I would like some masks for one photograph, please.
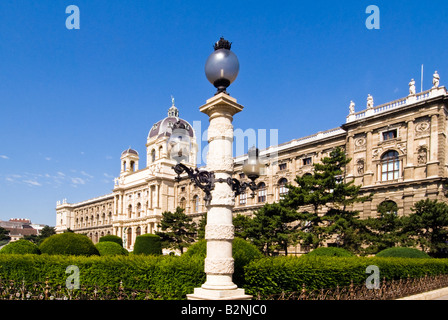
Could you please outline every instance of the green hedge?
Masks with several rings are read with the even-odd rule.
[[[27,240],[21,239],[10,243],[5,246],[0,250],[0,254],[40,254],[40,250],[39,250],[37,245]]]
[[[39,250],[43,253],[51,255],[82,255],[84,256],[99,255],[99,253],[92,241],[85,235],[68,232],[65,233],[53,235],[45,239],[39,246]]]
[[[27,285],[37,282],[45,283],[47,276],[51,287],[60,285],[65,288],[65,282],[70,273],[65,273],[66,268],[72,264],[79,268],[80,286],[94,286],[118,288],[121,280],[124,287],[129,289],[148,290],[153,295],[154,299],[185,299],[187,293],[193,293],[194,287],[200,287],[205,281],[205,277],[203,260],[195,257],[155,256],[134,255],[124,256],[93,256],[33,255],[27,254],[23,255],[9,254],[0,256],[0,278],[22,282],[23,279]]]
[[[135,254],[154,255],[160,255],[162,254],[162,250],[161,239],[158,235],[152,234],[145,234],[136,237],[136,241],[135,241],[133,253]]]
[[[381,279],[386,278],[386,280],[405,278],[409,275],[411,277],[420,277],[428,275],[448,274],[448,259],[423,259],[401,258],[385,258],[375,257],[371,258],[361,257],[303,257],[269,257],[253,261],[245,267],[245,278],[246,284],[245,288],[248,294],[256,295],[260,294],[262,297],[283,292],[295,292],[301,290],[303,283],[309,289],[326,289],[349,285],[351,280],[356,284],[363,284],[369,275],[365,273],[367,266],[374,265],[379,267]]]
[[[376,254],[377,257],[394,257],[413,258],[431,258],[429,255],[424,252],[414,248],[398,247],[392,247],[394,248],[390,248],[383,250]]]
[[[259,251],[257,247],[245,240],[240,238],[235,238],[233,241],[233,248],[234,268],[233,281],[240,286],[244,286],[244,267],[248,264],[253,260],[262,258],[263,254]],[[207,240],[203,239],[190,246],[183,256],[195,256],[204,259],[206,256],[206,241]]]
[[[122,247],[123,247],[123,241],[121,237],[114,235],[108,235],[100,237],[99,242],[114,242],[118,244]]]
[[[95,245],[101,256],[112,255],[129,255],[128,251],[118,244],[118,243],[110,241],[103,241],[105,242],[100,242]]]

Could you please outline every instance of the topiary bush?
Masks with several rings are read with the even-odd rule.
[[[352,253],[345,249],[336,247],[322,247],[315,249],[305,255],[308,256],[323,256],[342,257],[350,257],[354,256]]]
[[[123,255],[128,255],[128,251],[118,244],[118,243],[110,241],[104,241],[96,244],[95,246],[99,252],[100,256]]]
[[[135,254],[154,255],[160,255],[162,254],[162,250],[161,239],[159,236],[152,234],[145,234],[136,237],[136,241],[135,241],[133,253]]]
[[[244,285],[244,267],[254,260],[262,258],[263,254],[260,252],[256,246],[243,239],[239,238],[234,238],[233,243],[234,272],[233,277],[233,281],[240,286]],[[203,239],[190,246],[184,256],[197,257],[204,259],[206,256],[206,241],[207,240]]]
[[[74,233],[69,232],[65,233],[53,235],[47,238],[40,244],[39,249],[43,254],[58,255],[82,255],[84,256],[99,255],[99,253],[92,241],[85,235]]]
[[[114,235],[108,235],[100,237],[99,242],[114,242],[118,244],[122,247],[123,247],[123,241],[121,237]]]
[[[21,239],[10,243],[5,246],[0,250],[0,254],[40,254],[40,251],[37,245],[27,240]]]
[[[424,252],[414,248],[398,247],[392,247],[394,248],[389,248],[381,251],[376,254],[377,257],[393,257],[412,258],[431,258],[429,255]]]

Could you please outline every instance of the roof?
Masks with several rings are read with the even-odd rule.
[[[148,139],[157,138],[166,136],[167,137],[171,136],[173,125],[178,122],[184,125],[190,137],[194,139],[194,131],[192,127],[186,120],[179,118],[179,113],[177,108],[173,104],[168,111],[168,116],[154,124],[151,129],[148,135]]]

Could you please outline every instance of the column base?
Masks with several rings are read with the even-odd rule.
[[[218,290],[199,288],[195,288],[193,294],[187,294],[187,300],[252,300],[252,295],[246,295],[244,289],[239,288],[230,290]]]

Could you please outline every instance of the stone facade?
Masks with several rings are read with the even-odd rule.
[[[250,190],[236,197],[233,214],[249,214],[266,203],[277,202],[286,191],[285,183],[295,184],[294,177],[313,172],[312,164],[329,155],[332,149],[338,146],[344,148],[351,161],[348,165],[345,178],[362,186],[362,192],[374,194],[372,200],[356,205],[355,209],[361,210],[361,218],[377,216],[377,206],[384,201],[393,201],[397,204],[399,216],[409,214],[414,203],[425,198],[445,200],[448,171],[447,147],[448,95],[446,87],[440,87],[437,78],[432,89],[420,93],[410,90],[409,96],[378,106],[374,105],[373,98],[369,93],[365,110],[355,112],[355,103],[351,100],[345,123],[340,127],[260,150],[260,155],[265,161],[265,173],[256,181],[260,186],[252,199]],[[56,206],[56,232],[62,232],[68,228],[88,235],[95,243],[102,235],[113,234],[121,236],[127,249],[132,250],[135,237],[140,234],[154,233],[163,211],[173,211],[178,206],[184,208],[187,213],[198,219],[206,212],[202,190],[186,179],[176,183],[174,172],[171,167],[176,164],[169,156],[170,118],[178,119],[178,112],[173,103],[168,117],[153,126],[147,138],[147,166],[143,169],[138,169],[139,156],[133,149],[124,150],[121,159],[121,171],[111,194],[78,203],[70,204],[64,201]],[[244,181],[248,180],[242,172],[242,166],[248,155],[233,158],[234,164],[233,177]],[[196,162],[197,147],[195,134],[191,127],[191,153],[186,159],[193,167]],[[216,133],[211,131],[210,135],[224,135],[228,128],[223,124]],[[223,161],[222,166],[228,165]]]

